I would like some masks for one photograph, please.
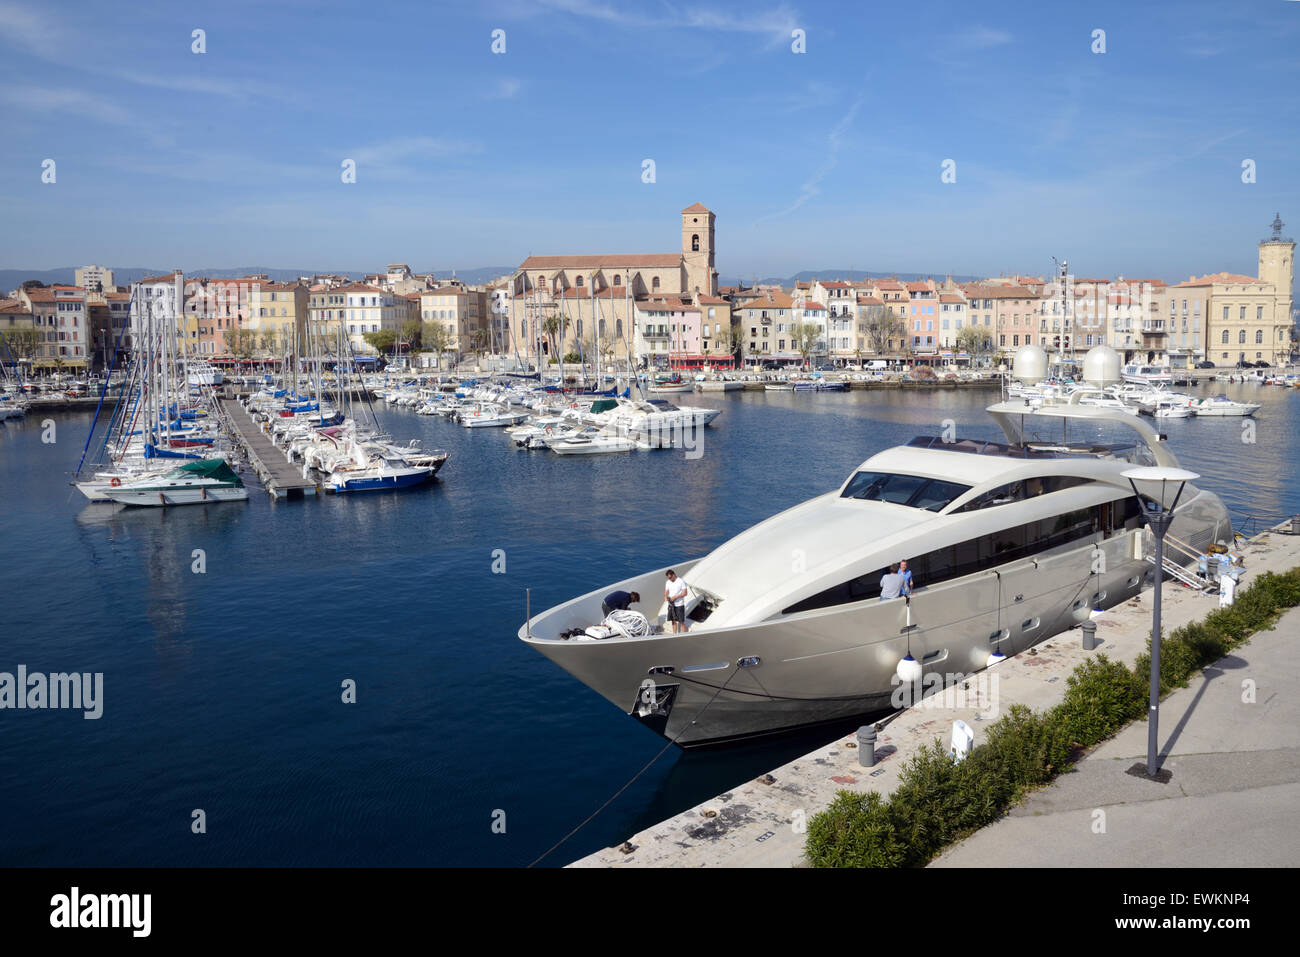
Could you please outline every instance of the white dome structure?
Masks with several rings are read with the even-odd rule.
[[[1014,355],[1012,366],[1014,379],[1026,384],[1034,384],[1046,378],[1047,374],[1048,361],[1046,351],[1039,345],[1025,345],[1017,349]]]
[[[1089,350],[1083,359],[1082,376],[1083,380],[1091,385],[1101,388],[1118,383],[1121,379],[1121,359],[1115,349],[1105,345],[1098,345]]]

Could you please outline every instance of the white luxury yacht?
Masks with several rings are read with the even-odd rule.
[[[920,438],[870,457],[839,488],[767,519],[703,556],[671,566],[689,584],[688,634],[665,633],[666,606],[657,600],[645,602],[646,622],[599,631],[613,636],[593,641],[586,629],[602,622],[601,599],[613,589],[663,595],[665,568],[600,587],[528,619],[518,637],[622,709],[683,747],[715,744],[888,710],[900,661],[910,653],[928,676],[966,675],[988,666],[991,656],[1015,654],[1137,594],[1155,569],[1138,501],[1122,472],[1135,466],[1178,466],[1160,432],[1134,416],[1065,399],[1031,404],[1020,398],[988,407],[1006,440]],[[1232,535],[1230,516],[1216,495],[1190,485],[1162,505],[1175,508],[1165,558],[1185,565],[1212,543],[1228,544]],[[1119,380],[1119,357],[1102,345],[1085,358],[1085,379],[1100,387]],[[915,579],[911,598],[880,599],[882,573],[906,558]],[[1039,381],[1046,373],[1046,355],[1039,346],[1026,346],[1016,354],[1015,375],[1023,381]],[[1124,432],[1124,442],[1100,442],[1090,435],[1103,428]],[[1148,501],[1165,495],[1158,482],[1137,483]]]

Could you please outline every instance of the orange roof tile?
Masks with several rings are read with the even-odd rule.
[[[1209,274],[1198,278],[1194,277],[1185,282],[1177,284],[1177,286],[1203,286],[1218,283],[1225,284],[1263,283],[1267,282],[1256,277],[1220,272],[1213,274]]]
[[[569,269],[580,270],[608,268],[679,268],[683,259],[679,252],[670,254],[642,254],[620,255],[611,254],[559,256],[530,256],[520,266],[520,270],[536,270]]]

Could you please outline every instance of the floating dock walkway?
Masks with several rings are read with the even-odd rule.
[[[301,470],[289,463],[280,449],[276,448],[243,406],[233,399],[224,398],[219,400],[223,415],[231,429],[233,438],[240,443],[267,491],[275,498],[300,499],[308,495],[316,495],[320,489],[313,479],[303,478]]]

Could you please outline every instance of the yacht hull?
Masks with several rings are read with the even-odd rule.
[[[247,488],[215,487],[189,487],[133,489],[125,486],[108,490],[107,499],[123,505],[157,507],[184,505],[201,505],[219,502],[248,500]]]
[[[1143,556],[1143,531],[1129,531],[1101,541],[1093,539],[917,591],[908,601],[874,599],[749,625],[708,629],[704,623],[688,634],[594,641],[557,639],[560,633],[601,620],[601,597],[614,589],[660,595],[665,577],[662,569],[602,588],[543,613],[520,629],[520,638],[615,705],[683,748],[710,746],[898,708],[902,691],[894,672],[908,652],[922,663],[926,683],[947,685],[985,668],[993,651],[1011,656],[1083,622],[1095,607],[1108,608],[1132,598],[1150,581],[1155,569]],[[1228,528],[1212,510],[1176,520],[1171,533],[1203,545],[1231,536]],[[1094,545],[1106,554],[1105,573],[1095,574]],[[673,565],[688,584],[695,561]]]

